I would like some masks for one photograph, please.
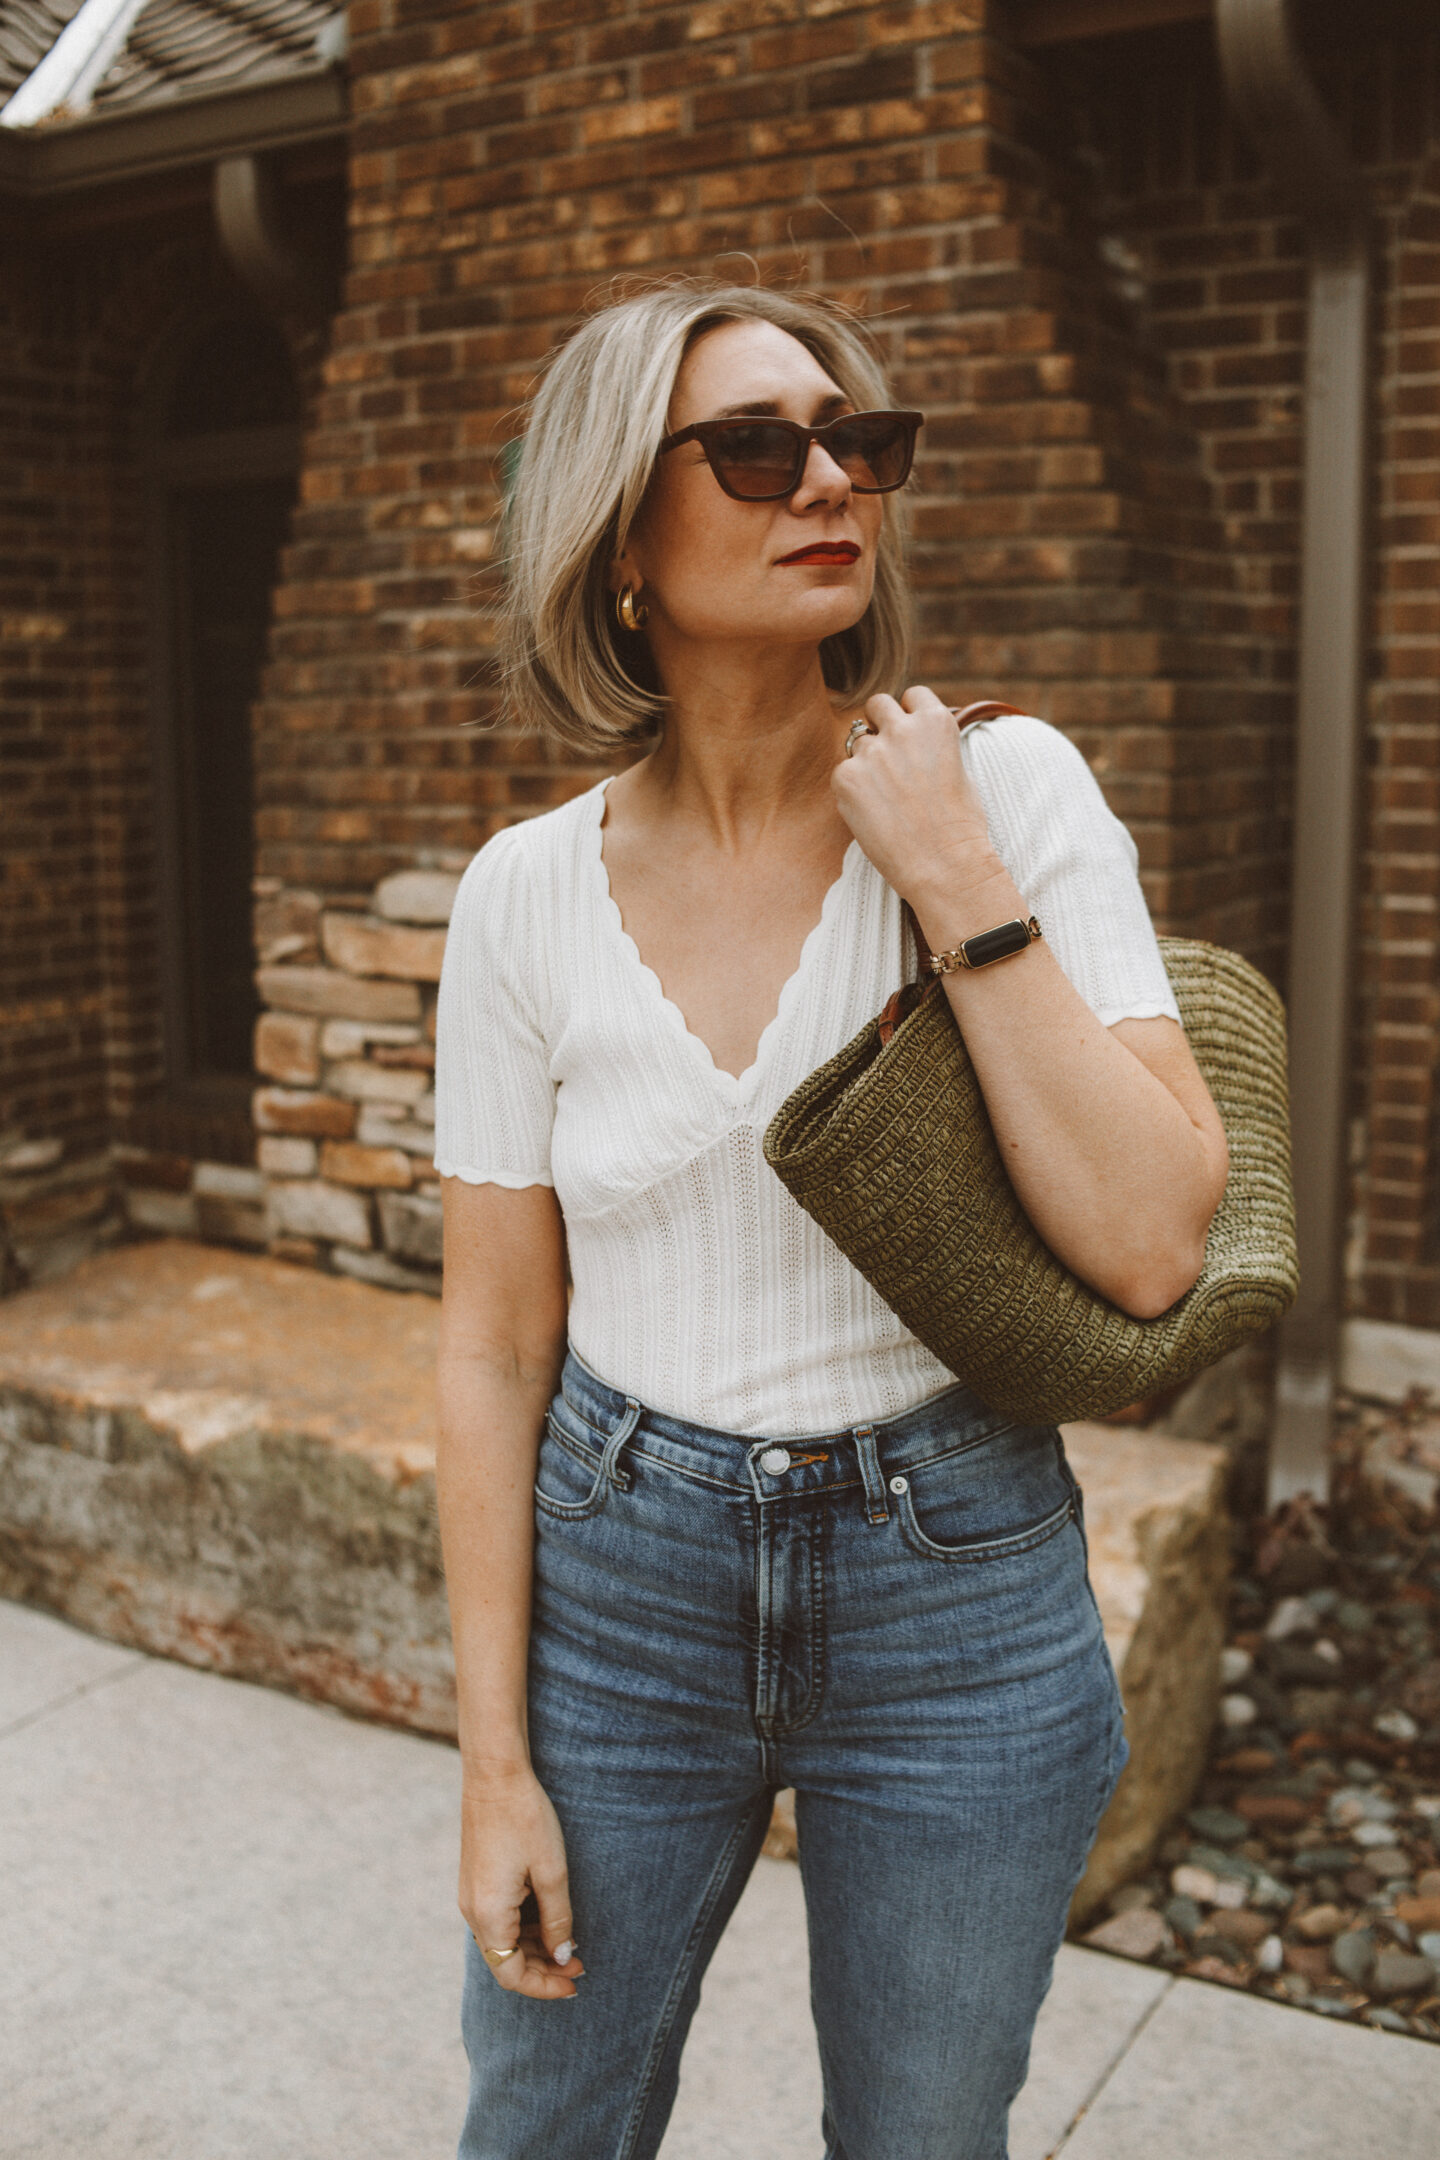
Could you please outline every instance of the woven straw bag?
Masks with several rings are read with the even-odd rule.
[[[986,1403],[1017,1420],[1044,1424],[1100,1416],[1176,1386],[1279,1319],[1296,1296],[1298,1277],[1291,1182],[1284,1010],[1272,986],[1238,954],[1198,941],[1163,937],[1159,942],[1190,1044],[1222,1119],[1231,1158],[1226,1191],[1209,1231],[1203,1271],[1186,1295],[1158,1319],[1136,1321],[1083,1284],[1043,1245],[1010,1185],[964,1041],[939,981],[901,993],[898,1027],[889,1009],[793,1091],[770,1122],[764,1137],[765,1158],[793,1195],[919,1340]]]

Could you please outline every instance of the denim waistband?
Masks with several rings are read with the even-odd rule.
[[[887,1480],[1015,1431],[1034,1432],[988,1407],[961,1383],[898,1415],[798,1437],[754,1438],[711,1429],[648,1407],[596,1376],[571,1349],[566,1357],[559,1399],[570,1415],[561,1428],[562,1437],[609,1461],[612,1476],[623,1483],[622,1456],[633,1456],[712,1485],[751,1492],[760,1500],[864,1487],[872,1519],[884,1519]]]

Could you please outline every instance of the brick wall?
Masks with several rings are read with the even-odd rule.
[[[116,996],[115,962],[130,940],[133,878],[145,865],[126,858],[125,744],[140,698],[133,608],[118,572],[109,529],[117,512],[104,371],[79,331],[74,294],[11,248],[0,315],[0,638],[0,782],[5,834],[0,885],[0,1290],[42,1276],[117,1223],[108,1147],[113,1101],[134,1042],[134,1016]]]
[[[1370,1317],[1440,1327],[1440,1092],[1435,1085],[1440,1009],[1440,457],[1440,35],[1420,11],[1389,7],[1361,46],[1322,27],[1311,58],[1326,99],[1364,169],[1375,208],[1374,411],[1367,785],[1362,832],[1362,909],[1357,960],[1352,1153],[1356,1174],[1349,1268],[1352,1304]],[[1097,168],[1096,205],[1127,275],[1140,334],[1167,357],[1167,377],[1191,428],[1249,607],[1254,653],[1270,691],[1273,810],[1256,794],[1249,815],[1281,821],[1287,739],[1293,720],[1305,320],[1302,235],[1259,175],[1253,152],[1228,119],[1207,33],[1189,28],[1146,40],[1143,67],[1131,40],[1088,55],[1081,70],[1079,133]]]
[[[0,864],[0,1293],[52,1274],[126,1226],[211,1233],[263,1244],[262,1191],[242,1125],[240,1165],[194,1160],[236,1150],[223,1117],[176,1119],[164,1100],[151,680],[141,419],[150,369],[204,310],[238,295],[215,246],[203,177],[198,188],[150,190],[150,202],[62,200],[13,226],[0,269],[0,782],[5,842]],[[217,1190],[239,1177],[247,1194]]]
[[[124,603],[116,591],[105,530],[111,495],[98,475],[111,463],[104,421],[105,389],[89,354],[79,352],[70,297],[43,289],[17,266],[6,279],[0,400],[0,519],[0,645],[6,662],[0,720],[6,840],[0,880],[5,929],[0,944],[0,1078],[7,1126],[36,1124],[75,1147],[93,1147],[108,1138],[107,1052],[112,1020],[104,952],[118,894],[103,888],[116,748],[96,710],[95,684],[104,681],[115,717],[133,705],[137,690],[134,639],[115,634]]]
[[[799,0],[721,0],[684,9],[634,0],[536,0],[478,10],[441,0],[355,0],[349,272],[306,472],[258,730],[264,988],[278,1018],[261,1026],[257,1115],[283,1249],[357,1270],[424,1269],[434,1223],[411,1089],[424,1061],[431,975],[357,917],[388,924],[395,875],[421,869],[443,883],[498,826],[564,799],[594,774],[496,726],[490,655],[497,450],[517,429],[538,361],[587,309],[630,280],[681,268],[799,282],[846,297],[870,318],[900,398],[928,411],[914,494],[919,677],[958,699],[998,689],[1072,733],[1139,840],[1148,893],[1161,924],[1234,943],[1284,980],[1304,286],[1299,237],[1228,124],[1204,25],[1026,56],[993,0],[814,8]],[[1366,913],[1357,1015],[1355,1300],[1373,1314],[1440,1325],[1436,1224],[1434,384],[1434,36],[1393,6],[1364,56],[1321,50],[1318,63],[1376,187],[1382,280],[1377,320],[1377,573]],[[382,1003],[401,1038],[355,1037]]]
[[[475,9],[433,0],[361,0],[353,9],[351,267],[281,592],[266,699],[256,719],[264,907],[312,924],[306,960],[266,969],[263,990],[277,1011],[360,1025],[360,985],[401,980],[397,964],[347,959],[314,977],[315,924],[369,909],[387,877],[411,867],[453,873],[497,826],[560,801],[594,776],[497,726],[489,664],[498,447],[515,431],[540,358],[616,280],[686,268],[803,281],[861,306],[873,323],[900,398],[928,410],[914,503],[920,637],[914,672],[958,700],[997,688],[1073,731],[1139,837],[1157,910],[1278,960],[1272,901],[1279,873],[1273,798],[1268,700],[1208,482],[1159,353],[1147,348],[1106,264],[1065,106],[1052,82],[997,35],[982,0],[808,11],[766,0],[677,8],[589,0]],[[386,1227],[403,1219],[360,1155],[266,1145],[279,1235],[345,1267],[396,1245]],[[272,1141],[379,1139],[384,1046],[331,1057],[323,1024],[300,1082],[289,1029],[265,1024],[258,1059],[268,1080],[290,1074],[285,1104],[262,1089],[256,1117]]]

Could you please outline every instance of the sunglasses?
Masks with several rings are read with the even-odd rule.
[[[736,417],[697,423],[663,439],[657,455],[692,441],[698,442],[722,490],[734,499],[757,503],[789,498],[801,484],[812,442],[819,442],[858,493],[885,493],[902,487],[911,472],[917,432],[925,417],[917,411],[879,411],[845,415],[821,425],[806,426],[785,419]]]

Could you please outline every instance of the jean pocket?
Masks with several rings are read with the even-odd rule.
[[[914,1466],[902,1480],[892,1480],[902,1534],[914,1551],[929,1559],[965,1563],[998,1560],[1030,1550],[1057,1536],[1075,1514],[1075,1495],[1053,1427],[1014,1428],[975,1448],[968,1448]]]
[[[599,1511],[604,1504],[606,1480],[600,1451],[591,1449],[562,1426],[552,1410],[547,1412],[537,1463],[534,1496],[537,1507],[555,1520],[581,1520]]]

